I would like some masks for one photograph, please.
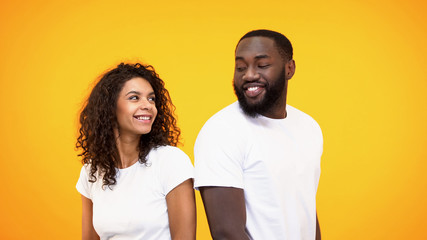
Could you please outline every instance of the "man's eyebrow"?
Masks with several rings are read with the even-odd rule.
[[[270,58],[270,56],[266,55],[258,55],[254,57],[256,58],[254,59],[259,59]]]
[[[261,59],[270,58],[270,56],[265,54],[261,55],[259,55],[255,56],[255,58],[256,60]],[[238,60],[244,60],[244,58],[240,56],[236,56],[235,58],[236,62]]]

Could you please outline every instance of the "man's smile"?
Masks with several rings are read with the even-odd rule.
[[[246,96],[250,98],[254,98],[261,94],[261,93],[265,91],[265,84],[259,83],[247,83],[249,84],[244,84],[243,89]]]

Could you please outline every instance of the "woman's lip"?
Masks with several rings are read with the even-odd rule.
[[[152,118],[152,116],[150,115],[135,115],[134,118],[136,118],[138,120],[145,120],[145,121],[153,119]]]

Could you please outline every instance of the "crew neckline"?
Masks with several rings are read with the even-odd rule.
[[[286,107],[286,117],[284,118],[270,118],[260,114],[259,113],[258,118],[263,119],[267,121],[276,122],[282,122],[289,121],[288,119],[290,118],[292,114],[290,110],[291,110],[291,108],[288,104]]]
[[[135,167],[136,167],[139,162],[139,160],[136,161],[136,162],[129,166],[125,168],[118,168],[116,167],[117,170],[122,172],[125,171],[126,171]]]

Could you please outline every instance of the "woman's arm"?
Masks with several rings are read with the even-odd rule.
[[[192,179],[188,179],[176,187],[167,194],[166,199],[168,211],[169,219],[169,223],[172,240],[192,240],[196,239],[196,211],[195,196],[193,188],[193,183]]]
[[[91,200],[87,198],[82,195],[81,197],[82,199],[82,240],[98,240],[100,239],[95,230],[93,226],[92,218],[93,214],[93,205]]]

